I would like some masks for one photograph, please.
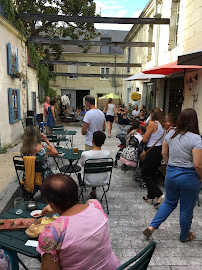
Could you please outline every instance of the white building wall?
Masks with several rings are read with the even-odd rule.
[[[22,87],[22,83],[19,78],[15,78],[11,77],[8,73],[8,67],[7,46],[9,41],[14,47],[18,49],[18,58],[19,72],[26,74],[27,62],[27,50],[25,46],[25,42],[21,37],[20,39],[20,34],[5,18],[0,15],[0,78],[0,106],[1,110],[0,117],[0,136],[1,148],[8,144],[12,143],[23,135],[24,130],[21,121],[10,124],[9,121],[8,90],[9,88],[20,89],[20,97],[21,117],[22,120],[26,116],[27,108],[27,90]],[[30,89],[35,89],[38,84],[36,80],[36,72],[30,71],[28,75],[28,81],[31,85]]]

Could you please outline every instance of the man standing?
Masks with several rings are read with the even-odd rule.
[[[44,114],[46,125],[47,125],[48,111],[48,109],[50,105],[50,99],[47,95],[46,98],[46,99],[44,103]]]
[[[136,105],[135,104],[134,109],[132,112],[132,116],[137,117],[140,112],[138,109],[138,105]]]
[[[86,135],[85,138],[85,150],[88,151],[93,149],[92,138],[93,140],[93,133],[96,131],[105,131],[105,118],[104,113],[95,107],[95,99],[93,96],[87,95],[85,98],[85,104],[88,109],[88,110],[85,115],[83,120],[82,135]]]

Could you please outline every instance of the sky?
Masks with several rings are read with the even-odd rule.
[[[149,1],[150,0],[95,0],[96,6],[96,12],[97,14],[101,14],[102,17],[139,17],[140,14]],[[95,24],[95,27],[99,29],[104,29],[123,30],[130,30],[132,26],[132,25],[111,24]]]

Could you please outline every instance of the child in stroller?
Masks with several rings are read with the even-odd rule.
[[[120,141],[121,143],[122,144],[118,145],[119,149],[117,153],[115,158],[114,167],[116,168],[118,164],[118,159],[119,161],[122,152],[125,147],[126,149],[126,140],[129,140],[130,137],[133,133],[138,131],[139,133],[139,126],[143,125],[142,124],[142,123],[138,121],[135,118],[131,124],[131,126],[127,125],[120,127],[116,136]],[[143,122],[144,126],[145,124]]]
[[[130,129],[128,129],[126,137],[126,147],[122,149],[122,151],[119,150],[119,155],[120,159],[123,164],[121,167],[122,170],[127,171],[128,167],[133,167],[135,171],[135,175],[133,176],[133,180],[138,181],[140,182],[140,186],[143,188],[146,188],[145,182],[141,181],[141,177],[137,171],[136,168],[137,168],[139,164],[140,144],[141,140],[142,142],[142,136],[138,133],[140,126],[140,122],[136,120],[134,120],[131,125]]]

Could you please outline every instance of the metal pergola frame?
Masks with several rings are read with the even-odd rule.
[[[40,63],[44,64],[48,64],[63,65],[68,65],[85,66],[95,66],[112,67],[141,67],[141,63],[119,63],[101,62],[85,62],[75,61],[59,60],[55,60],[45,59],[40,61],[42,62]]]
[[[78,40],[71,40],[55,38],[51,38],[35,37],[30,37],[29,40],[30,42],[44,44],[51,44],[68,45],[89,46],[101,46],[120,47],[155,47],[155,43],[153,42],[121,42],[103,41],[96,41]]]
[[[22,13],[18,13],[18,16],[23,20],[32,20],[56,22],[60,21],[67,22],[88,23],[100,23],[131,24],[170,24],[170,19],[168,18],[131,18],[111,17],[95,17],[77,16],[73,15],[73,16],[64,15],[50,14]]]
[[[61,21],[65,22],[86,23],[105,23],[128,24],[170,24],[170,18],[127,18],[105,17],[94,17],[76,16],[72,16],[53,14],[45,14],[23,13],[16,14],[23,20],[47,21],[52,22],[57,22]],[[49,44],[71,45],[84,46],[97,46],[130,47],[155,47],[155,43],[151,42],[124,42],[99,41],[77,40],[71,40],[55,38],[34,37],[30,37],[29,41],[34,43]],[[116,71],[116,67],[141,67],[141,63],[116,63],[115,59],[115,63],[81,62],[70,61],[54,60],[42,60],[41,62],[45,64],[75,65],[98,66],[114,66]],[[52,74],[56,76],[77,77],[103,77],[103,74],[98,74],[70,73],[66,73],[52,72]],[[114,78],[119,77],[123,78],[129,75],[121,75],[114,73],[116,74],[105,74],[103,78],[108,78],[112,77]]]

